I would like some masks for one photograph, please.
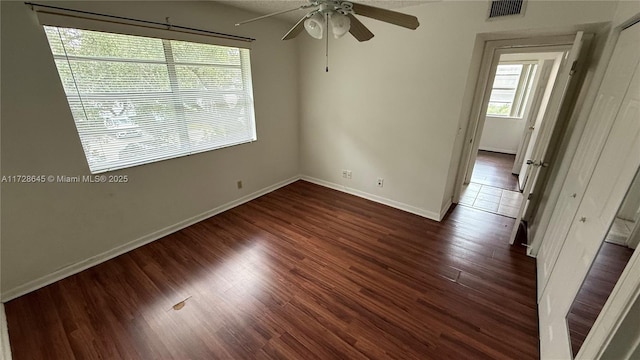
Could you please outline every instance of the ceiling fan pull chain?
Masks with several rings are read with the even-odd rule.
[[[325,54],[326,58],[326,67],[325,71],[327,72],[329,71],[328,67],[329,63],[329,36],[328,32],[329,26],[329,14],[327,13],[325,13],[325,21],[326,25],[325,29],[326,29],[325,33],[326,41],[326,50]]]

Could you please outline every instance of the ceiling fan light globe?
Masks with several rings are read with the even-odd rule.
[[[324,19],[322,15],[317,13],[304,21],[304,27],[308,34],[314,38],[318,39],[322,39],[324,34]]]
[[[338,13],[331,13],[330,19],[332,30],[335,38],[339,38],[343,36],[350,31],[350,18],[342,14]]]

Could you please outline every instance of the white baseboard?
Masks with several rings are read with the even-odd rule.
[[[517,154],[517,150],[505,149],[489,147],[482,147],[478,149],[480,150],[494,152],[508,154],[516,155]]]
[[[363,198],[427,218],[436,221],[441,221],[451,205],[450,201],[438,213],[422,209],[400,202],[312,177],[302,175],[293,177],[270,186],[195,216],[159,230],[117,247],[97,255],[68,266],[4,292],[1,301],[6,302],[70,276],[135,249],[208,218],[245,203],[301,179],[319,185]]]
[[[622,239],[614,237],[608,237],[603,240],[609,243],[622,246],[627,247],[627,244],[626,239]]]
[[[437,221],[442,221],[453,203],[451,198],[450,198],[441,209],[440,214],[439,220]]]
[[[18,286],[2,293],[2,301],[6,302],[77,273],[135,249],[175,232],[201,221],[247,202],[299,180],[301,176],[296,176],[291,178],[277,183],[240,198],[170,226],[164,228],[122,245],[97,255],[68,266],[62,268],[52,273]]]
[[[338,184],[315,178],[303,175],[302,174],[301,179],[315,184],[353,195],[392,207],[430,219],[436,221],[441,221],[442,215],[438,213],[422,209],[400,202],[351,188]]]
[[[0,360],[11,360],[12,358],[9,340],[8,328],[4,308],[4,304],[0,303]]]

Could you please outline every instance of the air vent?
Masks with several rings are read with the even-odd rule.
[[[525,0],[496,0],[490,2],[489,13],[488,18],[491,19],[500,17],[516,15],[520,15],[524,13]]]

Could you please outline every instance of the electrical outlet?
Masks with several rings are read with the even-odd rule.
[[[347,177],[348,179],[352,179],[352,172],[351,170],[347,170]]]
[[[237,189],[242,189],[243,185],[242,181],[237,181]]]
[[[377,186],[379,187],[383,187],[384,181],[384,179],[382,178],[378,178],[377,181]]]
[[[346,170],[342,170],[342,177],[344,178],[348,178],[348,171]]]

